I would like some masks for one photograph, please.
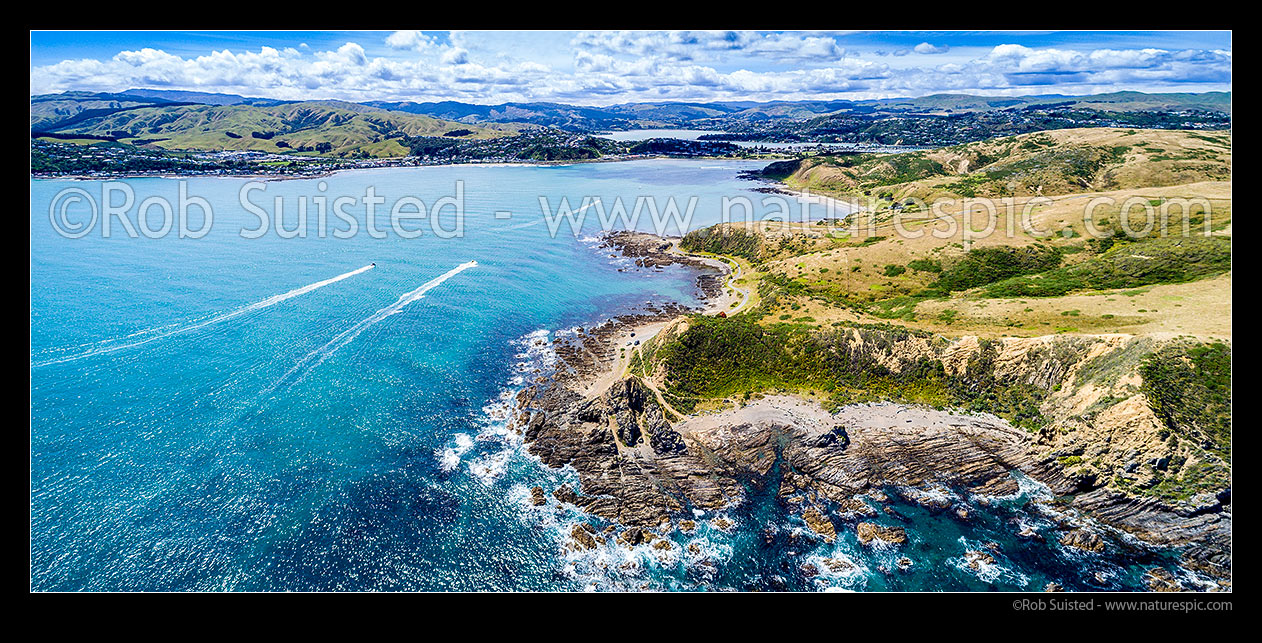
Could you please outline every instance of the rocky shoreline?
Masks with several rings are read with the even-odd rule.
[[[677,248],[681,238],[675,237],[660,237],[651,234],[627,231],[616,231],[603,235],[600,247],[607,248],[623,257],[634,259],[637,267],[659,270],[671,265],[681,265],[691,267],[702,271],[695,281],[705,300],[712,300],[723,293],[723,280],[726,275],[727,269],[723,263],[680,253]]]
[[[730,508],[744,501],[748,484],[765,484],[776,470],[776,502],[801,517],[817,538],[829,543],[843,530],[852,530],[864,546],[898,546],[906,539],[900,528],[872,524],[892,489],[904,500],[966,520],[971,506],[959,498],[992,498],[1018,494],[1014,471],[1046,486],[1054,497],[1039,501],[1041,511],[1057,517],[1055,533],[1041,534],[1024,527],[1022,539],[1056,539],[1061,545],[1098,553],[1106,548],[1101,529],[1128,534],[1150,545],[1179,548],[1185,567],[1219,580],[1221,588],[1230,588],[1230,497],[1209,500],[1200,507],[1171,507],[1151,499],[1141,500],[1084,484],[1037,443],[1041,438],[997,418],[892,404],[855,405],[830,414],[817,404],[786,396],[763,397],[736,409],[677,418],[648,381],[608,372],[617,361],[619,330],[666,322],[696,310],[666,307],[583,330],[556,346],[560,365],[555,377],[524,388],[517,395],[508,425],[523,436],[528,451],[550,467],[570,467],[578,473],[579,488],[532,489],[536,505],[547,495],[615,525],[598,534],[593,526],[575,528],[571,543],[582,550],[609,539],[626,545],[652,541],[669,548],[668,533],[695,529],[694,512]],[[601,243],[650,270],[675,263],[698,267],[714,265],[676,252],[676,242],[638,233],[614,233]],[[1156,567],[1147,583],[1153,589],[1185,589],[1166,572]],[[714,275],[701,289],[714,297],[723,292],[722,275]],[[1067,376],[1045,364],[1037,369],[1039,378]],[[976,569],[990,554],[971,551],[970,564]],[[593,388],[594,379],[604,376],[606,382]]]

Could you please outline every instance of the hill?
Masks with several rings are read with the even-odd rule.
[[[1231,113],[1231,94],[1226,92],[1184,93],[1162,93],[1152,94],[1130,91],[1083,96],[1054,95],[1041,95],[1010,97],[991,97],[967,95],[941,94],[915,98],[885,99],[859,102],[886,110],[926,113],[940,113],[982,111],[1030,106],[1054,106],[1075,109],[1097,109],[1111,111],[1198,110]]]
[[[626,103],[598,107],[550,102],[524,102],[489,105],[458,102],[370,101],[361,105],[467,124],[508,123],[554,127],[581,132],[663,127],[697,128],[724,131],[742,140],[874,142],[884,144],[944,144],[1040,130],[1089,126],[1127,126],[1151,128],[1229,128],[1231,107],[1231,93],[1215,92],[1197,94],[1118,92],[1089,96],[1050,95],[1015,97],[949,95],[857,101],[843,100],[678,102],[673,101]],[[273,106],[291,102],[229,94],[159,89],[131,89],[115,94],[76,92],[31,97],[33,131],[47,131],[70,124],[62,121],[85,109],[121,109],[150,104],[177,104]]]
[[[499,137],[513,133],[519,128],[509,125],[475,126],[423,116],[389,111],[363,105],[333,101],[310,101],[272,105],[160,105],[127,107],[85,119],[66,120],[48,129],[61,137],[74,136],[94,137],[171,150],[219,151],[230,150],[250,150],[266,152],[294,152],[343,157],[392,157],[406,155],[408,149],[404,140],[409,137],[434,136],[474,139]]]
[[[374,101],[366,104],[384,109],[473,124],[488,123],[519,123],[568,129],[586,130],[633,127],[634,123],[624,115],[600,108],[567,105],[555,103],[506,103],[494,105],[477,105],[452,101],[432,102],[404,102]]]
[[[886,400],[993,413],[1028,431],[1028,448],[1042,464],[1070,480],[1065,493],[1098,492],[1127,507],[1159,507],[1188,516],[1229,493],[1231,473],[1231,152],[1229,136],[1221,133],[1072,130],[1042,133],[910,154],[814,159],[772,165],[790,185],[826,185],[849,192],[935,193],[955,196],[929,212],[886,197],[845,219],[723,224],[691,232],[679,243],[684,251],[719,258],[736,269],[727,292],[738,299],[723,318],[694,314],[647,338],[627,367],[677,413],[741,408],[766,395],[792,393],[830,406]],[[987,179],[969,183],[976,192],[992,191],[992,175],[1018,184],[1011,211],[1030,213],[1028,226],[989,222],[965,209],[957,183],[975,176]],[[1145,227],[1148,208],[1166,224]]]
[[[1230,179],[1231,139],[1229,132],[1210,132],[1091,128],[1047,131],[898,155],[878,154],[829,155],[771,164],[763,175],[795,187],[844,196],[872,196],[892,201],[942,198],[1053,195],[1167,186]]]
[[[859,197],[863,209],[843,221],[822,219],[827,213],[817,204],[811,222],[720,225],[688,234],[684,247],[727,256],[745,266],[745,279],[767,321],[809,320],[810,324],[895,321],[917,329],[950,335],[1027,336],[1050,332],[1184,333],[1230,338],[1231,150],[1229,137],[1220,133],[1089,129],[1046,132],[916,153],[812,158],[770,164],[765,172],[790,186]],[[995,230],[989,233],[984,209],[964,210],[970,198],[997,197]],[[1146,228],[1148,210],[1165,219],[1165,227]],[[1100,198],[1089,219],[1086,206]],[[1029,211],[1029,228],[1019,217]]]
[[[102,115],[125,109],[171,104],[175,102],[165,99],[124,94],[77,92],[68,92],[61,94],[33,96],[30,100],[30,126],[33,131],[46,131],[60,124],[69,122],[73,119],[81,120],[96,115]]]

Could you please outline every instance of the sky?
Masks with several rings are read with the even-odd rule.
[[[1086,94],[1126,90],[1153,92],[1231,91],[1231,33],[1226,31],[911,32],[895,31],[559,31],[145,32],[31,31],[31,95],[68,91],[122,91],[135,88],[192,90],[288,100],[315,99],[410,101],[457,101],[481,104],[546,101],[597,106],[640,101],[797,100],[869,99],[955,93],[987,95]]]

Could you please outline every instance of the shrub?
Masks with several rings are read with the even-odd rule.
[[[907,265],[907,267],[920,272],[941,273],[943,269],[940,263],[937,261],[929,259],[916,259],[911,261]]]
[[[1231,267],[1231,242],[1229,237],[1190,237],[1159,239],[1115,245],[1103,254],[1074,265],[1052,270],[1036,275],[1019,276],[994,283],[986,288],[985,295],[993,297],[1056,297],[1078,290],[1131,288],[1158,283],[1180,283],[1228,271]]]
[[[954,265],[944,270],[933,286],[944,291],[965,290],[989,284],[1015,276],[1041,272],[1058,266],[1062,258],[1060,251],[1052,247],[1035,246],[1020,248],[1002,247],[973,249]]]

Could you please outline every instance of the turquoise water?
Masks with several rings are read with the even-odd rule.
[[[465,234],[461,238],[373,236],[242,239],[258,221],[237,202],[244,179],[191,178],[187,191],[214,204],[215,226],[204,239],[61,237],[49,221],[49,205],[68,186],[99,194],[97,182],[31,181],[31,576],[36,590],[421,590],[637,588],[698,589],[1034,589],[1053,576],[1065,586],[1120,588],[1138,584],[1137,563],[1158,557],[1145,552],[1086,558],[1051,545],[1029,546],[1014,539],[1010,519],[1027,516],[1025,495],[997,503],[966,525],[895,500],[913,540],[903,553],[869,552],[845,537],[834,546],[803,544],[800,523],[751,485],[750,502],[725,514],[738,525],[731,534],[703,525],[668,556],[645,549],[563,554],[564,535],[579,516],[560,507],[532,508],[527,489],[573,481],[570,473],[542,468],[503,428],[504,401],[524,380],[551,364],[546,342],[571,329],[655,302],[695,303],[694,273],[680,267],[652,274],[611,258],[593,242],[594,220],[579,234],[551,237],[539,218],[538,196],[584,198],[699,197],[692,228],[718,221],[722,195],[756,196],[736,174],[757,165],[736,162],[646,161],[545,167],[460,167],[364,170],[315,179],[266,183],[266,200],[279,195],[292,213],[302,195],[357,196],[372,185],[388,202],[410,194],[431,204],[464,180]],[[965,549],[993,539],[1003,546],[1002,569],[979,574],[957,564]],[[801,573],[802,562],[823,556],[850,556],[857,573],[812,577]],[[128,179],[137,200],[179,194],[175,179]],[[917,560],[911,571],[890,574],[880,569],[902,554]],[[366,224],[363,206],[346,209]]]

